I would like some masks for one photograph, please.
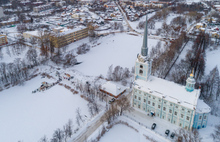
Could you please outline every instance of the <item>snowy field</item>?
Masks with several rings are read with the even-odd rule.
[[[206,58],[206,65],[205,74],[209,74],[212,69],[217,66],[219,71],[220,69],[220,61],[219,63],[220,59],[220,55],[219,57],[220,53],[220,46],[218,46],[217,50],[209,51],[207,51]]]
[[[215,126],[215,125],[219,125],[220,124],[220,120],[219,117],[213,116],[214,115],[209,115],[207,126],[205,129],[201,129],[200,128],[199,133],[202,138],[202,140],[200,141],[205,142],[212,142],[213,140],[211,136],[210,135],[214,132]]]
[[[58,128],[63,128],[70,118],[73,122],[74,126],[76,126],[75,114],[77,108],[79,107],[83,116],[85,115],[90,116],[87,109],[87,102],[78,95],[74,95],[68,90],[61,86],[57,85],[43,92],[39,92],[32,94],[32,91],[40,87],[42,81],[46,81],[49,83],[55,82],[57,80],[51,80],[44,78],[37,77],[27,82],[22,86],[16,86],[9,89],[1,92],[0,99],[0,142],[15,142],[19,140],[26,142],[35,142],[45,135],[50,139],[54,131]]]
[[[87,53],[85,55],[81,55],[77,56],[78,63],[79,62],[83,62],[73,68],[87,75],[96,76],[100,75],[101,74],[105,76],[107,73],[109,66],[113,65],[114,67],[118,65],[122,66],[123,67],[128,67],[131,71],[131,68],[135,65],[135,61],[137,57],[137,54],[140,53],[142,44],[143,42],[143,37],[141,36],[137,36],[131,35],[124,33],[121,34],[109,35],[98,40],[99,45],[93,48]],[[153,39],[148,39],[148,43],[149,51],[150,53],[151,48],[156,45],[159,40]]]
[[[133,142],[138,141],[139,137],[140,137],[138,133],[139,132],[137,132],[131,128],[127,127],[128,126],[121,124],[120,124],[113,126],[100,140],[100,142],[113,142],[111,141],[118,142]]]

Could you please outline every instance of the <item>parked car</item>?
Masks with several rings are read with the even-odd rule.
[[[165,132],[165,135],[168,136],[170,132],[171,131],[167,129]]]
[[[156,123],[153,123],[151,127],[152,130],[154,130],[156,126]]]
[[[173,131],[170,136],[172,139],[175,137],[175,133]]]
[[[109,100],[109,104],[113,103],[115,100],[115,98],[111,98],[113,99]]]

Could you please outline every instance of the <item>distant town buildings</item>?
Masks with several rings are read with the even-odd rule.
[[[7,38],[7,36],[5,35],[0,35],[0,46],[3,45],[7,44],[8,43]]]
[[[65,27],[60,27],[54,28],[52,32],[50,34],[50,39],[54,44],[55,47],[58,48],[62,47],[71,43],[87,37],[88,37],[88,28],[83,26],[79,26],[77,27],[72,29]],[[37,31],[28,31],[23,33],[23,37],[27,39],[34,38],[40,38],[40,33]]]
[[[83,26],[79,26],[79,27],[71,29],[64,27],[66,28],[56,28],[52,30],[55,32],[51,37],[51,41],[52,40],[56,48],[61,47],[62,47],[71,43],[87,37],[88,37],[88,28]]]
[[[38,6],[33,8],[33,11],[38,13],[39,12],[50,9],[52,8],[52,4],[50,2],[49,4],[43,5]]]
[[[0,18],[2,18],[4,16],[3,9],[4,8],[0,7]]]

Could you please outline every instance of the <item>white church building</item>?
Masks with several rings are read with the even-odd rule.
[[[134,108],[141,110],[146,113],[150,114],[155,117],[158,117],[188,130],[192,130],[192,128],[198,129],[205,128],[207,124],[208,116],[211,110],[209,106],[199,99],[200,93],[200,89],[194,89],[195,81],[193,73],[191,73],[189,78],[186,81],[186,86],[183,86],[170,81],[165,80],[151,75],[152,58],[151,60],[148,55],[147,38],[148,31],[147,30],[147,17],[146,22],[143,43],[141,50],[141,54],[139,54],[136,60],[135,67],[135,80],[133,86],[133,97],[132,104]]]

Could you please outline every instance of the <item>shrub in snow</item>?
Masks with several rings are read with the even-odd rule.
[[[176,135],[177,135],[175,138],[176,142],[177,141],[181,139],[182,139],[182,142],[201,142],[201,137],[200,139],[199,132],[197,130],[189,131],[188,131],[182,128],[180,128],[180,129],[176,131]]]
[[[211,134],[211,136],[212,136],[214,141],[217,142],[219,142],[220,140],[220,125],[216,125],[215,128],[214,133]]]
[[[59,64],[64,66],[65,67],[73,66],[77,63],[77,59],[75,58],[74,54],[70,53],[63,55],[58,55],[51,58],[52,61],[59,65]]]
[[[79,54],[86,54],[89,50],[90,52],[90,46],[89,45],[84,43],[85,44],[83,44],[77,48],[77,54],[81,55]]]

